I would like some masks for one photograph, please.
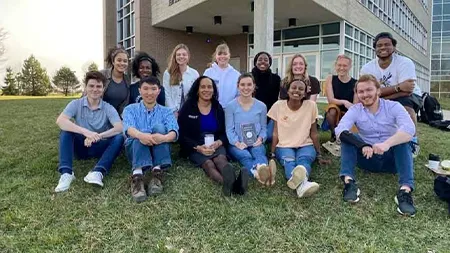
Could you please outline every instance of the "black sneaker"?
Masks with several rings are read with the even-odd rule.
[[[398,206],[397,211],[402,215],[414,217],[415,213],[416,213],[416,209],[415,209],[412,197],[411,192],[406,192],[406,191],[401,189],[401,191],[400,189],[395,197],[395,202]]]
[[[244,169],[241,169],[239,173],[239,175],[234,183],[233,189],[233,193],[241,195],[244,195],[247,191],[248,186],[249,176],[248,172]]]
[[[359,200],[360,191],[356,184],[354,180],[350,180],[349,183],[344,183],[343,198],[344,201],[352,203],[357,203],[360,199]]]
[[[223,169],[222,171],[223,181],[223,188],[222,188],[224,196],[231,196],[231,193],[234,185],[235,179],[236,181],[234,169],[232,165],[231,164],[227,164]]]

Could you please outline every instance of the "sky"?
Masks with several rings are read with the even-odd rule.
[[[11,66],[15,72],[20,71],[23,61],[32,54],[37,58],[50,76],[52,78],[58,68],[66,65],[75,71],[81,82],[83,70],[90,62],[94,62],[103,68],[103,41],[102,0],[0,0],[0,24],[8,33],[8,37],[5,42],[6,52],[0,64],[0,85],[4,84],[5,68]]]

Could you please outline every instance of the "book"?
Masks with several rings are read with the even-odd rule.
[[[256,127],[254,123],[250,123],[248,124],[242,124],[241,127],[241,131],[243,138],[243,142],[248,146],[253,146],[253,145],[257,140],[257,138]]]

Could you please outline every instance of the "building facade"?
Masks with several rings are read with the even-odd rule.
[[[431,61],[431,85],[430,89],[432,94],[438,97],[450,97],[450,0],[433,0],[432,40]]]
[[[308,73],[322,80],[332,73],[335,59],[338,54],[346,54],[353,59],[352,76],[358,76],[360,67],[375,57],[372,45],[374,36],[381,31],[391,32],[398,41],[397,49],[399,53],[407,56],[415,62],[419,86],[425,91],[430,91],[430,61],[431,1],[420,0],[258,0],[258,7],[250,0],[103,0],[104,10],[104,50],[115,46],[119,43],[127,49],[132,58],[136,51],[145,51],[151,54],[160,64],[164,70],[167,65],[167,58],[177,43],[187,44],[192,55],[190,64],[202,74],[206,67],[218,43],[225,42],[229,45],[231,52],[231,64],[242,72],[251,70],[253,66],[253,57],[257,53],[255,48],[261,48],[261,35],[257,39],[254,33],[259,23],[273,25],[264,43],[274,46],[267,49],[272,53],[273,61],[272,70],[283,77],[289,59],[296,53],[301,53],[307,58]],[[270,23],[260,4],[269,8],[273,6],[273,21],[269,15]],[[220,23],[213,19],[220,15]],[[186,33],[188,26],[193,30]]]

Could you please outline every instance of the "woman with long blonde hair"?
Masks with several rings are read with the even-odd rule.
[[[167,107],[171,108],[176,117],[182,105],[187,99],[187,95],[194,81],[199,77],[199,73],[194,69],[188,66],[190,58],[190,53],[189,49],[186,45],[182,44],[178,44],[173,50],[168,60],[168,67],[165,71],[163,77],[163,86],[165,91],[166,105]]]
[[[304,56],[300,54],[295,54],[290,60],[286,69],[285,76],[281,82],[280,95],[280,99],[288,99],[287,89],[287,85],[291,83],[294,80],[300,80],[304,82],[307,86],[307,92],[310,98],[308,98],[316,103],[317,97],[321,90],[320,88],[320,84],[317,78],[308,74],[307,69],[308,65]]]
[[[224,43],[217,46],[215,51],[213,55],[213,61],[212,66],[205,70],[204,75],[209,77],[214,80],[218,88],[219,94],[219,101],[224,109],[230,101],[237,97],[238,93],[237,85],[236,84],[240,75],[240,73],[229,64],[230,56],[230,48]]]

